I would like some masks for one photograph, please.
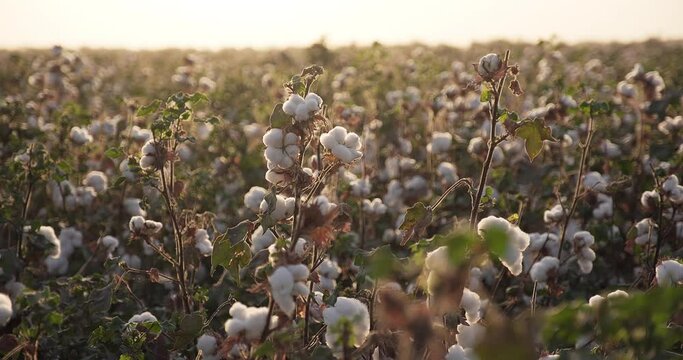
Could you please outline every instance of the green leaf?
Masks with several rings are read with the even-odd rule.
[[[136,116],[141,117],[143,117],[153,113],[157,111],[161,105],[161,101],[157,99],[151,103],[147,105],[140,107],[136,113]]]
[[[266,341],[257,347],[252,354],[251,358],[256,358],[260,357],[271,358],[275,355],[275,351],[276,351],[275,347],[271,341]]]
[[[112,282],[106,286],[100,289],[96,289],[92,291],[87,301],[88,309],[91,313],[103,313],[108,311],[111,306],[112,300],[113,288],[114,286]]]
[[[408,209],[403,222],[399,228],[403,233],[403,239],[401,245],[404,245],[412,239],[420,236],[424,230],[432,221],[432,211],[431,207],[426,206],[422,203],[418,202]]]
[[[525,150],[531,162],[541,153],[543,146],[543,141],[548,140],[553,142],[557,141],[552,135],[550,127],[544,124],[543,119],[535,119],[533,120],[527,120],[522,123],[522,125],[517,128],[515,132],[515,136],[525,139]]]
[[[491,90],[487,87],[489,86],[482,85],[481,90],[480,98],[480,102],[485,103],[489,101],[490,101],[492,95]]]
[[[495,227],[485,230],[483,238],[485,243],[488,249],[495,255],[499,258],[504,255],[506,250],[509,239],[506,231],[502,229]]]
[[[117,159],[123,156],[124,155],[124,151],[117,147],[112,147],[105,151],[105,156],[106,156],[111,159]]]
[[[191,344],[199,336],[204,324],[204,314],[200,311],[189,314],[185,314],[180,321],[179,329],[174,333],[174,349],[181,349]]]
[[[53,325],[58,326],[62,324],[64,320],[64,316],[61,312],[53,311],[48,314],[47,319],[49,324]]]
[[[278,103],[274,108],[270,116],[269,121],[271,128],[282,128],[286,126],[291,124],[291,116],[285,113],[283,109],[283,103]]]
[[[195,93],[191,95],[187,101],[193,104],[200,103],[198,102],[204,101],[208,102],[209,100],[207,96],[205,94],[201,93]]]
[[[215,240],[211,260],[211,274],[212,276],[217,266],[221,266],[227,270],[231,270],[231,266],[245,266],[249,262],[251,253],[250,253],[248,244],[244,241],[251,227],[251,223],[246,219],[233,227],[228,229],[226,233],[221,235]],[[244,254],[244,245],[246,245],[246,252],[249,254]]]

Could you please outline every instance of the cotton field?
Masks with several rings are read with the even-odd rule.
[[[79,50],[58,46],[48,50],[1,50],[0,57],[0,351],[6,359],[436,359],[459,360],[512,359],[671,359],[683,356],[683,47],[679,41],[652,41],[625,44],[489,43],[460,48],[441,46],[359,46],[332,48],[322,43],[290,50],[159,51]]]

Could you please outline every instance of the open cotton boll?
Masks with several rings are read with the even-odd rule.
[[[362,208],[364,212],[376,217],[380,216],[386,213],[387,207],[383,204],[381,199],[376,198],[371,201],[365,198],[362,203]]]
[[[134,181],[136,179],[136,175],[131,169],[129,166],[129,158],[124,158],[119,164],[118,170],[122,173],[120,174],[126,178],[126,179],[130,181]]]
[[[659,264],[656,268],[656,276],[657,284],[662,287],[666,287],[678,285],[683,284],[683,264],[675,260],[666,260]]]
[[[564,218],[565,214],[564,209],[561,204],[556,204],[558,205],[554,205],[551,209],[545,211],[544,214],[543,218],[545,223],[548,224],[556,223],[560,221]]]
[[[592,213],[594,218],[599,219],[606,219],[612,217],[613,213],[613,198],[610,196],[601,193],[597,193],[597,206],[593,209]]]
[[[469,326],[464,324],[459,324],[457,327],[457,331],[456,340],[458,344],[464,348],[475,348],[481,341],[485,335],[486,330],[481,324],[475,323],[477,324],[470,324]]]
[[[235,302],[232,306],[229,312],[231,318],[226,321],[224,327],[228,337],[236,337],[243,335],[249,341],[259,340],[262,332],[266,325],[269,311],[267,307],[248,307],[239,302]],[[274,328],[278,321],[278,316],[272,316],[269,321],[269,325],[270,329]]]
[[[459,180],[456,167],[452,163],[446,162],[441,162],[437,167],[437,173],[441,178],[441,183],[447,186],[453,184]]]
[[[69,263],[68,258],[61,253],[59,257],[49,257],[45,258],[44,263],[46,267],[47,272],[52,275],[64,275],[68,271]]]
[[[55,233],[54,229],[49,226],[40,226],[37,232],[37,234],[43,237],[52,245],[53,245],[49,252],[50,257],[55,258],[59,258],[61,254],[61,242]]]
[[[305,265],[299,264],[297,265],[279,266],[268,279],[271,288],[271,292],[273,299],[282,311],[291,317],[296,307],[295,296],[308,297],[309,287],[305,285],[308,278],[309,270]]]
[[[529,245],[530,241],[529,235],[524,232],[518,227],[511,224],[505,219],[493,216],[488,217],[480,220],[478,226],[478,234],[484,239],[487,232],[499,232],[505,235],[506,239],[506,247],[504,252],[500,258],[501,263],[509,270],[512,275],[517,276],[522,272],[523,252]]]
[[[597,308],[606,300],[618,298],[625,298],[630,297],[628,293],[622,290],[615,290],[615,291],[608,293],[606,297],[599,295],[595,295],[589,298],[588,305],[593,308]]]
[[[95,189],[91,187],[76,187],[76,204],[83,207],[90,207],[97,195]]]
[[[303,257],[304,253],[305,255],[307,241],[303,238],[299,238],[296,243],[294,249],[294,255],[298,257]],[[278,249],[275,243],[268,247],[269,255],[269,260],[272,264],[276,264],[279,254]],[[288,252],[291,245],[291,238],[286,240],[285,248]]]
[[[644,245],[648,243],[652,244],[656,243],[658,238],[657,225],[651,218],[645,218],[635,224],[636,233],[635,243],[639,245]]]
[[[540,283],[546,283],[553,275],[558,272],[560,263],[558,258],[550,256],[546,256],[539,261],[533,264],[531,268],[529,273],[532,281]]]
[[[675,175],[671,175],[665,179],[662,183],[662,189],[667,197],[675,204],[683,204],[683,186],[679,185],[679,178]],[[683,150],[683,145],[681,147]]]
[[[152,130],[140,128],[139,126],[135,125],[134,125],[131,130],[131,138],[135,141],[140,143],[144,143],[148,141],[153,138]]]
[[[9,296],[3,293],[0,293],[0,327],[3,327],[7,325],[11,319],[13,315],[13,311],[12,302]]]
[[[260,205],[263,200],[267,194],[267,190],[265,188],[257,186],[253,186],[244,196],[244,205],[249,209],[255,213],[258,213],[260,210]]]
[[[622,81],[617,84],[616,90],[617,94],[627,98],[632,98],[636,96],[637,92],[635,86],[625,81]]]
[[[326,259],[318,266],[317,271],[320,277],[320,281],[317,285],[318,288],[324,291],[333,291],[336,287],[336,279],[341,275],[341,269],[336,262],[330,259]]]
[[[140,204],[141,204],[142,200],[138,198],[125,198],[123,204],[124,207],[127,213],[132,216],[141,216],[143,217],[147,215],[147,212],[142,208]]]
[[[141,149],[141,157],[139,161],[139,164],[141,168],[146,170],[156,168],[159,162],[157,158],[157,145],[153,139],[146,142]]]
[[[61,230],[59,236],[60,246],[60,250],[64,257],[70,257],[76,247],[82,247],[82,242],[83,236],[81,232],[76,229],[72,227],[68,227]]]
[[[100,243],[104,248],[107,254],[111,254],[119,245],[119,241],[116,237],[109,235],[102,237],[99,241]]]
[[[478,358],[475,353],[473,349],[464,349],[460,344],[455,344],[448,348],[448,351],[445,357],[445,360],[477,360]]]
[[[127,323],[128,324],[146,323],[153,322],[158,322],[158,319],[151,313],[147,311],[144,312],[133,316],[132,316]]]
[[[583,274],[587,274],[591,272],[593,267],[593,262],[596,257],[595,252],[590,247],[595,242],[593,235],[586,231],[577,231],[572,238],[573,250],[577,258],[577,262]]]
[[[209,239],[209,235],[205,229],[196,230],[194,238],[195,242],[195,246],[201,255],[206,256],[210,256],[213,249],[213,245]]]
[[[641,196],[640,201],[642,206],[647,209],[654,209],[660,201],[660,197],[659,193],[655,190],[650,190],[652,191],[644,191]]]
[[[213,336],[206,334],[204,334],[198,338],[196,344],[197,350],[201,351],[202,359],[207,360],[218,360],[219,356],[216,354],[218,347],[217,339]]]
[[[260,251],[269,247],[274,243],[276,238],[273,232],[269,229],[264,232],[263,227],[259,226],[253,233],[251,237],[251,245],[250,249],[253,255]]]
[[[131,232],[141,234],[147,235],[151,235],[157,233],[162,229],[163,225],[159,222],[151,220],[147,220],[141,216],[132,216],[129,222],[129,228]]]
[[[607,182],[599,172],[592,171],[584,175],[583,181],[583,185],[585,189],[589,191],[600,192],[606,192],[607,188]]]
[[[372,187],[369,179],[367,178],[352,180],[350,184],[351,190],[352,195],[360,197],[364,197],[368,196],[371,192]]]
[[[481,310],[481,303],[480,296],[476,293],[467,288],[464,288],[460,305],[465,311],[467,321],[470,325],[476,323],[480,320],[481,316],[480,312]]]
[[[310,120],[311,116],[321,109],[323,102],[321,97],[314,93],[310,93],[304,98],[297,94],[291,94],[287,101],[283,105],[283,111],[287,114],[294,117],[296,121],[305,121]]]
[[[489,80],[493,78],[501,69],[503,64],[498,54],[490,53],[480,58],[477,67],[477,73],[485,80]]]
[[[538,360],[558,360],[560,359],[560,355],[558,354],[549,354],[551,355],[546,355],[539,358]]]
[[[262,213],[269,213],[272,218],[276,221],[282,220],[288,218],[293,215],[293,213],[295,202],[295,198],[291,197],[287,198],[281,195],[277,195],[276,200],[275,209],[271,210],[269,207],[268,203],[265,199],[260,203],[259,210]]]
[[[663,133],[667,135],[675,134],[677,132],[683,129],[683,116],[680,115],[675,117],[667,117],[662,121],[658,125],[658,130]]]
[[[88,186],[94,188],[97,193],[101,193],[107,190],[108,186],[108,178],[103,172],[99,171],[90,171],[86,176],[83,181],[83,185]]]
[[[70,139],[74,144],[79,145],[84,145],[93,141],[93,137],[90,134],[87,129],[76,126],[71,128],[69,135]]]
[[[432,135],[432,139],[431,143],[427,145],[427,151],[435,154],[444,153],[448,151],[452,143],[453,138],[451,134],[446,132],[434,132]]]
[[[344,128],[340,126],[337,126],[326,133],[323,133],[320,137],[320,142],[327,150],[331,151],[334,156],[345,163],[349,163],[361,157],[363,155],[360,151],[362,145],[359,136],[353,132],[349,132]]]
[[[338,206],[336,203],[330,202],[328,198],[324,195],[318,195],[313,201],[313,203],[317,205],[320,211],[323,216],[327,216],[330,212],[334,211]]]
[[[300,137],[293,133],[287,133],[285,134],[283,130],[277,128],[273,128],[264,134],[262,139],[266,148],[264,151],[264,156],[269,164],[269,169],[287,169],[294,165],[300,153],[300,149],[298,144]]]
[[[353,298],[343,297],[339,296],[334,305],[323,310],[323,320],[327,327],[325,337],[327,345],[333,350],[338,351],[343,347],[341,341],[345,332],[348,337],[349,343],[357,347],[363,344],[370,331],[370,319],[367,306],[358,300]]]

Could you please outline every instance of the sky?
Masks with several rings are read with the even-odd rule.
[[[323,38],[330,46],[365,45],[377,41],[387,44],[403,44],[417,41],[427,44],[467,45],[471,43],[500,39],[534,41],[553,37],[570,43],[586,41],[637,41],[655,37],[663,39],[683,39],[683,28],[680,17],[683,12],[683,0],[452,0],[240,0],[0,0],[0,48],[47,47],[58,44],[71,48],[80,47],[154,49],[172,47],[207,49],[230,47],[266,48],[309,45]]]

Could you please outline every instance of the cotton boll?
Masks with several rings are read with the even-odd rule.
[[[327,150],[331,151],[334,156],[345,163],[349,163],[356,159],[360,158],[363,154],[359,151],[362,145],[360,139],[357,134],[348,131],[339,125],[328,132],[324,133],[320,136],[320,142]]]
[[[387,207],[383,204],[381,199],[376,198],[371,201],[365,198],[362,203],[362,208],[364,212],[373,216],[377,217],[381,216],[386,213]]]
[[[294,279],[289,270],[285,267],[278,267],[268,279],[270,286],[273,299],[283,312],[291,317],[295,309],[296,305],[291,293],[294,286]]]
[[[529,273],[532,281],[542,283],[546,283],[551,276],[556,273],[559,269],[560,262],[556,257],[546,256],[532,266]]]
[[[657,242],[658,237],[657,228],[657,224],[650,218],[646,218],[635,224],[636,232],[638,233],[636,234],[635,243],[639,245],[644,245],[648,243],[653,244]]]
[[[73,252],[76,247],[82,247],[82,242],[83,236],[81,232],[76,229],[72,227],[68,227],[61,230],[59,237],[61,255],[68,258]]]
[[[147,235],[151,235],[157,233],[161,230],[163,226],[161,223],[151,220],[147,220],[141,216],[132,216],[129,222],[129,228],[131,232],[136,233]]]
[[[511,224],[505,219],[493,216],[490,216],[479,221],[478,228],[478,233],[483,239],[487,231],[497,231],[505,234],[507,242],[505,251],[500,258],[503,265],[509,270],[511,274],[516,276],[520,274],[522,270],[523,252],[529,245],[530,241],[529,235],[523,232],[518,227]]]
[[[83,207],[90,207],[94,201],[97,195],[95,189],[91,187],[77,187],[76,190],[76,204]]]
[[[48,273],[52,275],[64,275],[68,271],[69,263],[68,258],[60,255],[59,257],[47,257],[44,261],[46,268]]]
[[[5,293],[0,293],[0,327],[3,327],[7,325],[11,319],[13,315],[13,311],[12,302],[10,298]]]
[[[213,336],[206,334],[204,334],[198,338],[196,344],[197,350],[201,351],[202,359],[207,360],[218,360],[219,356],[216,354],[218,347],[217,339]]]
[[[273,232],[269,229],[265,231],[262,226],[259,226],[253,233],[251,237],[251,247],[250,247],[252,254],[256,254],[261,250],[266,249],[274,243],[276,238]]]
[[[281,195],[277,195],[276,200],[275,209],[269,209],[269,206],[266,200],[264,199],[259,206],[259,211],[262,213],[269,213],[272,218],[276,221],[282,220],[288,218],[292,216],[295,202],[295,198],[291,197],[287,198]]]
[[[627,98],[632,98],[636,96],[637,92],[635,86],[632,85],[625,81],[622,81],[618,83],[616,88],[617,94]]]
[[[252,341],[260,339],[263,330],[269,320],[269,329],[275,328],[278,320],[278,316],[273,316],[268,320],[268,307],[248,307],[237,301],[231,308],[229,313],[232,318],[226,321],[225,326],[225,330],[228,336],[234,338],[243,334],[247,340]]]
[[[444,153],[448,151],[452,143],[453,138],[451,134],[446,132],[434,132],[432,135],[432,139],[431,143],[427,145],[427,151],[428,151],[434,154]]]
[[[558,205],[554,205],[551,209],[545,211],[543,216],[545,224],[549,224],[556,223],[560,221],[564,218],[565,214],[564,209],[561,204],[556,204]]]
[[[661,262],[656,268],[656,276],[657,284],[661,287],[666,287],[678,285],[683,284],[683,264],[675,260],[666,260]]]
[[[458,181],[459,177],[458,178],[456,167],[452,163],[446,162],[441,162],[437,168],[437,174],[441,177],[441,181],[443,185],[449,186],[453,184]]]
[[[493,78],[501,69],[503,65],[499,55],[493,53],[489,53],[481,58],[477,66],[477,73],[485,80],[489,80]]]
[[[197,229],[194,237],[195,243],[195,247],[201,255],[206,256],[210,256],[213,250],[213,246],[209,238],[208,232],[204,229]]]
[[[608,158],[613,159],[620,157],[622,154],[620,149],[618,145],[613,143],[609,139],[605,139],[600,143],[599,147],[600,151]]]
[[[143,217],[147,215],[147,212],[142,208],[140,204],[141,204],[142,200],[138,198],[125,198],[123,204],[124,207],[127,213],[132,216],[139,216]]]
[[[131,317],[127,323],[128,324],[149,323],[158,322],[157,318],[151,313],[147,311],[140,314],[137,314]]]
[[[144,143],[152,139],[153,137],[152,131],[148,129],[143,129],[136,125],[134,125],[131,130],[131,138],[135,141],[139,143]]]
[[[457,327],[457,331],[456,340],[458,344],[464,348],[475,348],[479,344],[485,335],[486,329],[481,325],[479,323],[470,325],[460,324]]]
[[[480,320],[481,316],[480,312],[481,308],[481,303],[480,296],[476,293],[467,288],[464,288],[460,305],[460,307],[464,309],[466,313],[466,317],[467,321],[470,325],[476,323]]]
[[[602,192],[606,192],[607,188],[607,182],[600,173],[594,171],[586,174],[583,179],[583,185],[585,189],[589,191]]]
[[[362,179],[357,179],[350,182],[351,190],[352,195],[359,197],[364,197],[368,196],[371,192],[372,187],[369,178],[364,178]]]
[[[464,349],[460,344],[456,344],[449,347],[448,352],[445,357],[445,360],[477,360],[478,358],[472,349]]]
[[[573,249],[575,256],[576,254],[578,264],[582,273],[587,274],[591,272],[593,267],[593,262],[595,259],[595,252],[589,247],[594,244],[594,237],[588,231],[577,231],[572,238]]]
[[[258,214],[261,203],[264,199],[267,193],[267,190],[261,187],[257,186],[253,186],[244,196],[244,203],[247,208]]]
[[[323,312],[323,316],[324,322],[327,326],[325,337],[327,345],[333,350],[338,351],[342,348],[341,340],[344,329],[340,329],[339,325],[340,321],[347,321],[351,324],[346,330],[353,345],[357,347],[362,345],[369,333],[370,327],[370,320],[367,306],[355,298],[338,297],[334,306],[326,308]]]
[[[654,190],[650,190],[652,191],[646,191],[642,193],[641,198],[640,200],[643,207],[647,209],[654,209],[660,201],[660,197],[658,192]]]
[[[320,211],[323,216],[327,216],[330,212],[335,211],[338,206],[337,204],[330,202],[328,198],[327,197],[323,195],[318,195],[313,201],[314,204],[317,205]]]
[[[333,291],[336,287],[336,280],[340,275],[341,269],[336,262],[330,259],[326,259],[318,266],[317,271],[320,277],[320,283],[316,285],[320,290],[329,292]]]
[[[123,176],[128,180],[133,182],[136,178],[136,174],[130,169],[129,164],[129,160],[130,159],[126,158],[120,162],[119,167],[119,172],[120,170],[122,176]]]
[[[75,126],[71,128],[69,136],[71,141],[75,144],[81,146],[79,145],[84,145],[93,141],[93,137],[90,134],[87,129],[78,127],[79,126]]]
[[[53,245],[49,252],[51,258],[59,258],[61,254],[61,242],[56,235],[53,228],[49,226],[40,226],[36,234],[43,236],[51,245]]]
[[[530,244],[524,252],[523,267],[525,271],[530,270],[533,264],[539,257],[541,255],[547,256],[548,255],[553,256],[559,252],[559,239],[557,235],[553,233],[545,232],[547,233],[535,233],[529,234],[530,240]]]
[[[664,191],[664,195],[668,197],[671,202],[678,205],[683,203],[683,186],[679,185],[679,181],[677,175],[671,175],[665,179],[662,183],[662,190]]]
[[[599,220],[602,219],[606,219],[612,217],[613,213],[613,198],[610,196],[601,193],[597,193],[597,206],[593,209],[592,214],[593,212],[593,217]]]
[[[107,253],[107,254],[111,254],[119,245],[119,240],[115,237],[109,235],[102,237],[99,241],[100,243],[104,248]]]
[[[83,185],[88,186],[94,188],[97,193],[101,193],[107,190],[108,186],[108,178],[103,172],[99,171],[92,171],[88,173],[83,181]]]

